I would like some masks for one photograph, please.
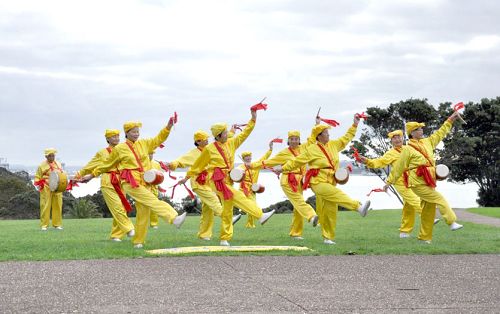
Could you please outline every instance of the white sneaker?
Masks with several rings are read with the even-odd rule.
[[[63,227],[59,226],[55,227],[56,230],[63,230]]]
[[[136,249],[142,249],[144,247],[143,244],[142,244],[138,243],[140,244],[135,244],[134,247]]]
[[[158,226],[151,226],[152,229],[158,229]]]
[[[47,231],[47,227],[41,227],[41,231]]]
[[[371,203],[370,199],[369,201],[368,199],[363,205],[358,208],[358,211],[361,216],[364,217],[367,215],[368,210]]]
[[[119,238],[112,238],[110,239],[114,242],[121,242],[123,241]]]
[[[410,234],[405,232],[400,232],[400,233],[399,237],[402,238],[410,238]]]
[[[434,220],[434,225],[435,225],[441,221],[439,220],[441,219],[437,218],[435,219]]]
[[[209,237],[203,237],[199,239],[206,241],[210,241],[212,239]]]
[[[185,220],[187,215],[187,212],[185,212],[181,215],[179,215],[174,219],[173,223],[176,227],[178,230],[181,227]]]
[[[127,237],[131,237],[135,236],[135,230],[134,229],[130,230],[127,234]]]
[[[319,217],[316,215],[312,217],[309,222],[313,227],[316,227],[318,225]]]
[[[234,216],[233,217],[232,222],[233,226],[235,224],[241,219],[242,215],[243,214],[238,214]]]
[[[303,240],[305,239],[301,236],[291,236],[291,239],[298,240]]]
[[[431,240],[420,240],[419,239],[420,243],[427,244],[431,244]]]
[[[267,222],[270,217],[274,215],[275,211],[276,210],[272,210],[272,211],[265,213],[263,213],[263,214],[259,220],[260,224],[263,225]]]
[[[324,239],[323,243],[328,245],[332,245],[336,244],[335,242],[329,239]]]
[[[226,240],[221,240],[220,242],[220,246],[230,246],[230,243]]]
[[[459,230],[459,229],[463,228],[463,225],[459,224],[455,222],[453,222],[450,226],[451,231]]]

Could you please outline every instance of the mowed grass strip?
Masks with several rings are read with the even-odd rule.
[[[248,229],[244,227],[246,220],[245,215],[236,225],[231,245],[290,245],[305,246],[313,250],[306,252],[282,252],[278,251],[254,253],[213,253],[197,255],[326,255],[343,255],[348,254],[367,255],[456,254],[500,253],[500,235],[499,228],[463,222],[464,230],[450,231],[449,227],[442,221],[435,226],[432,245],[422,243],[416,239],[419,219],[410,239],[399,239],[400,210],[383,210],[370,212],[366,218],[361,218],[356,212],[338,212],[336,245],[324,245],[320,227],[314,228],[305,222],[303,241],[290,239],[288,235],[291,218],[291,214],[280,214],[273,217],[263,226],[257,225],[256,229]],[[143,249],[133,249],[130,239],[125,237],[122,243],[108,240],[112,219],[63,219],[64,230],[60,231],[50,228],[45,232],[40,231],[37,220],[0,220],[0,228],[2,235],[2,244],[0,248],[0,261],[15,260],[51,260],[135,258],[149,256]],[[189,216],[180,230],[161,221],[159,230],[149,229],[145,249],[155,249],[188,246],[218,245],[220,219],[216,218],[212,241],[200,241],[196,236],[199,223],[199,216]]]
[[[481,207],[479,208],[473,208],[466,210],[469,211],[469,212],[481,215],[491,217],[500,218],[500,207]]]

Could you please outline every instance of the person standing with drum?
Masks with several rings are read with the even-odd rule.
[[[185,184],[189,179],[192,190],[200,198],[202,207],[201,211],[200,223],[197,238],[207,241],[211,240],[214,221],[214,216],[222,216],[222,206],[216,194],[212,189],[207,181],[208,177],[207,169],[204,169],[199,175],[191,178],[188,175],[177,183],[181,184]],[[169,163],[165,164],[170,170],[174,170],[178,168],[187,168],[191,167],[208,144],[209,134],[203,130],[199,130],[194,133],[194,148],[184,155]]]
[[[413,229],[415,222],[415,215],[422,212],[420,198],[409,188],[407,183],[404,179],[406,175],[402,175],[395,183],[394,186],[396,190],[402,197],[404,202],[402,212],[402,217],[400,229],[400,238],[408,238]],[[374,159],[369,159],[363,156],[360,156],[361,162],[365,164],[369,168],[381,168],[389,165],[393,166],[397,160],[399,160],[404,142],[404,135],[402,130],[396,130],[387,134],[389,138],[393,147],[393,148],[387,151],[382,157]]]
[[[280,184],[283,191],[293,206],[293,216],[289,234],[292,239],[303,240],[302,236],[304,225],[304,218],[311,223],[313,227],[317,226],[319,218],[312,206],[305,202],[303,195],[303,178],[306,172],[306,166],[304,165],[288,172],[284,172],[280,179]],[[304,152],[308,145],[315,144],[316,139],[310,137],[305,145],[300,143],[300,132],[295,130],[288,132],[288,148],[284,149],[271,158],[263,162],[262,165],[268,167],[273,167],[284,164]],[[321,123],[317,117],[316,124]]]
[[[329,140],[329,125],[318,124],[312,128],[311,136],[318,142],[307,147],[300,155],[289,161],[285,165],[274,168],[280,172],[290,172],[307,164],[309,165],[309,169],[306,174],[304,182],[304,190],[310,185],[313,191],[321,202],[321,221],[322,234],[325,244],[335,244],[334,240],[335,236],[337,209],[339,205],[350,210],[357,211],[362,217],[366,216],[370,204],[369,200],[362,204],[358,201],[351,198],[341,190],[335,186],[338,184],[334,178],[335,173],[339,168],[339,152],[344,149],[349,142],[354,138],[360,118],[356,113],[353,124],[343,136],[334,140]]]
[[[435,190],[436,186],[436,165],[434,157],[434,150],[436,147],[451,130],[452,124],[457,118],[459,113],[455,111],[444,123],[439,129],[427,138],[423,137],[423,130],[425,123],[411,122],[406,123],[406,131],[410,138],[409,142],[402,150],[400,158],[394,165],[383,189],[387,190],[389,186],[393,184],[407,171],[408,173],[407,180],[409,188],[421,199],[423,204],[421,218],[421,224],[418,239],[430,243],[432,236],[436,207],[439,206],[442,215],[452,231],[460,229],[464,227],[456,222],[456,215],[449,205],[447,201],[440,193]]]
[[[117,145],[113,150],[108,158],[91,173],[83,177],[83,181],[88,181],[94,177],[111,170],[111,169],[118,168],[120,172],[120,177],[124,191],[135,200],[137,215],[149,217],[149,210],[155,212],[167,222],[175,225],[178,229],[182,225],[186,217],[186,213],[179,215],[172,206],[165,202],[160,200],[147,188],[143,177],[145,170],[150,168],[149,152],[154,150],[167,139],[174,122],[171,117],[167,126],[161,129],[156,137],[144,139],[139,139],[142,123],[134,121],[129,121],[124,124],[124,129],[126,136],[126,141]],[[136,233],[133,239],[134,248],[143,248],[147,231],[146,227],[143,234]]]
[[[219,123],[212,125],[211,130],[212,134],[215,138],[215,142],[207,145],[188,172],[187,177],[197,177],[206,170],[206,178],[210,181],[210,185],[213,191],[218,195],[223,207],[220,237],[220,245],[225,246],[230,246],[229,242],[233,235],[233,226],[232,222],[234,205],[246,213],[255,217],[263,225],[274,214],[274,210],[270,212],[265,213],[253,202],[246,198],[243,192],[236,190],[233,186],[233,182],[229,176],[229,172],[234,168],[234,159],[236,150],[247,138],[255,127],[257,115],[256,110],[251,109],[252,118],[240,134],[228,139],[227,123]]]
[[[272,153],[273,145],[272,140],[269,144],[269,150],[257,161],[252,163],[252,153],[248,151],[243,152],[241,155],[243,162],[238,168],[244,171],[243,177],[240,183],[240,190],[244,193],[246,197],[256,203],[256,192],[252,189],[258,185],[258,180],[261,168],[262,162],[268,159]],[[245,227],[248,228],[255,228],[255,220],[253,216],[248,215],[247,221]],[[236,221],[232,220],[236,223]]]
[[[108,208],[113,216],[112,227],[110,237],[112,241],[119,242],[125,234],[130,237],[135,236],[135,229],[133,224],[127,214],[132,208],[126,197],[120,183],[119,174],[119,170],[115,167],[101,174],[101,192]],[[78,179],[90,174],[108,158],[113,150],[120,141],[119,135],[121,131],[114,129],[107,129],[104,134],[106,140],[109,145],[105,148],[98,151],[95,155],[82,169],[78,171],[75,177]]]
[[[44,152],[46,160],[41,163],[37,169],[35,176],[34,184],[40,193],[40,226],[42,231],[47,231],[50,221],[51,216],[52,218],[52,226],[58,230],[62,230],[62,192],[52,192],[49,188],[48,182],[50,173],[52,172],[63,173],[61,164],[55,160],[56,149],[52,148],[47,148]]]

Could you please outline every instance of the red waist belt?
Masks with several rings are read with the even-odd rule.
[[[126,211],[128,213],[132,211],[132,208],[130,204],[126,198],[120,185],[120,182],[116,172],[112,171],[114,172],[110,172],[110,180],[113,187],[120,199],[122,204]]]
[[[120,174],[120,178],[124,180],[124,181],[128,183],[134,188],[140,187],[139,186],[134,177],[132,173],[132,170],[139,170],[137,169],[123,169]]]
[[[303,188],[303,190],[305,190],[309,187],[310,181],[312,177],[316,177],[319,173],[320,169],[309,169],[306,173]]]
[[[434,188],[436,187],[436,183],[431,174],[427,166],[426,165],[422,165],[418,167],[416,171],[416,175],[423,178],[427,186],[433,187]]]
[[[218,167],[216,167],[212,176],[212,179],[214,182],[217,190],[223,194],[223,196],[224,200],[228,200],[232,198],[233,194],[224,181],[224,180],[226,176],[224,172]]]
[[[195,181],[199,184],[201,185],[205,185],[206,184],[207,176],[208,174],[206,170],[204,170],[204,171],[200,173],[197,177]]]
[[[289,185],[293,191],[293,192],[297,192],[298,190],[299,183],[296,178],[295,175],[295,173],[288,173],[287,180],[288,178],[288,183]],[[309,181],[307,181],[307,184],[309,184]],[[315,177],[317,175],[316,173]],[[309,179],[310,181],[310,178]]]

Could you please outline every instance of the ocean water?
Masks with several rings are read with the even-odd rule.
[[[476,202],[478,187],[474,183],[458,184],[446,181],[439,181],[436,190],[443,194],[453,208],[478,207]],[[358,200],[363,201],[368,198],[367,194],[373,189],[383,187],[384,183],[379,177],[373,176],[351,175],[348,182],[344,185],[337,186],[351,197]],[[259,177],[259,182],[265,186],[265,192],[257,195],[257,202],[262,207],[266,207],[270,205],[287,199],[281,188],[276,175],[270,172],[262,172]],[[374,209],[394,209],[402,207],[396,196],[391,193],[378,192],[370,194],[371,206]],[[96,193],[100,187],[100,178],[96,178],[87,183],[74,188],[72,193],[75,197],[79,197]],[[173,202],[179,202],[189,194],[182,186],[176,188]],[[167,190],[167,195],[171,197],[172,187],[176,182],[166,176],[165,180],[160,186]],[[172,172],[178,179],[185,176],[185,172]],[[305,198],[313,195],[312,191],[309,189],[303,193]]]

